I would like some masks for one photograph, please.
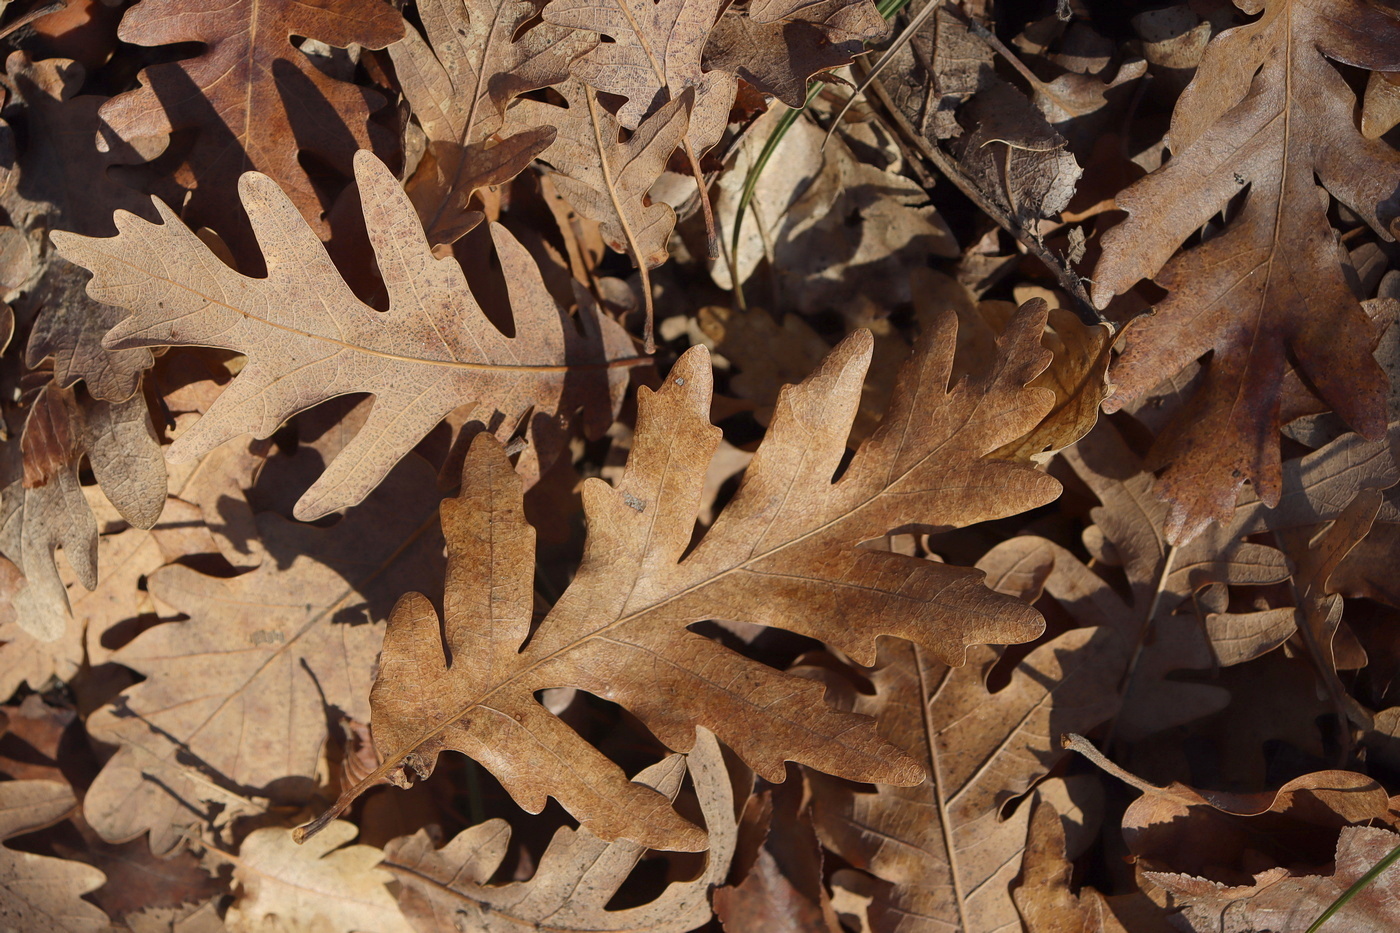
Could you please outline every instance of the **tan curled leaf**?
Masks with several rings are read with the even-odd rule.
[[[394,877],[380,864],[384,856],[380,849],[366,845],[344,845],[354,839],[358,831],[352,824],[338,821],[329,826],[324,836],[305,846],[295,844],[290,830],[274,827],[255,830],[242,842],[233,875],[239,894],[225,917],[228,933],[292,933],[299,930],[320,933],[413,933],[413,929],[398,909],[388,885]]]
[[[380,643],[380,626],[403,585],[433,586],[440,578],[441,539],[436,532],[437,495],[433,469],[415,455],[398,466],[375,496],[328,529],[292,522],[267,512],[258,516],[258,531],[268,556],[255,571],[231,578],[212,577],[176,563],[150,574],[148,588],[155,598],[190,617],[150,628],[110,657],[147,678],[89,717],[89,733],[120,748],[94,781],[84,801],[89,823],[107,840],[121,843],[149,830],[152,849],[163,854],[178,843],[182,826],[200,822],[194,803],[212,815],[214,804],[236,811],[244,797],[270,794],[270,784],[283,798],[304,799],[313,788],[317,764],[327,736],[328,706],[360,722],[369,718],[365,696]]]
[[[427,39],[408,26],[403,39],[388,48],[404,93],[428,139],[427,149],[406,186],[433,246],[452,242],[479,220],[479,215],[468,216],[468,203],[475,188],[503,184],[526,167],[554,138],[549,128],[522,129],[508,138],[489,142],[502,127],[505,109],[512,98],[529,91],[558,84],[567,78],[570,63],[598,42],[591,34],[542,23],[516,35],[537,12],[537,5],[526,0],[433,0],[417,5]]]
[[[633,780],[675,800],[688,765],[707,828],[709,849],[704,871],[693,880],[673,882],[653,900],[631,908],[610,910],[606,907],[646,851],[641,845],[624,840],[605,842],[585,829],[559,828],[529,881],[487,885],[506,853],[511,831],[505,820],[494,819],[464,831],[442,848],[436,850],[425,831],[395,840],[385,847],[385,865],[400,883],[399,906],[421,933],[458,929],[498,933],[545,927],[553,931],[647,931],[651,933],[686,933],[710,920],[709,892],[725,880],[738,833],[730,784],[717,740],[702,728],[688,756],[674,755],[640,772]]]
[[[383,48],[403,36],[402,15],[384,0],[264,0],[230,4],[220,0],[147,0],[126,10],[118,34],[124,42],[153,47],[200,42],[200,54],[147,67],[138,76],[141,86],[114,97],[101,108],[101,117],[116,135],[128,141],[194,130],[193,141],[175,173],[176,191],[190,193],[181,215],[194,229],[205,225],[217,231],[241,262],[257,256],[253,235],[237,205],[238,180],[245,171],[261,171],[281,186],[306,222],[323,233],[323,204],[301,159],[308,154],[349,177],[357,147],[388,153],[395,148],[393,133],[368,118],[386,102],[379,92],[329,77],[290,41],[294,35],[318,40],[335,47]],[[173,192],[166,195],[170,203],[181,203]]]
[[[1042,628],[1033,609],[982,587],[980,572],[857,546],[905,525],[954,527],[1027,509],[1057,496],[1058,482],[1027,467],[984,459],[984,455],[1038,421],[1050,403],[1049,392],[1024,388],[1049,362],[1038,342],[1045,313],[1029,306],[1008,327],[997,358],[984,371],[949,384],[956,322],[944,315],[906,365],[885,419],[835,482],[868,363],[872,340],[863,331],[847,338],[803,384],[783,391],[768,432],[732,499],[692,551],[690,545],[708,464],[721,435],[709,422],[712,376],[704,348],[687,350],[657,392],[640,391],[637,435],[625,473],[616,488],[593,478],[582,489],[590,536],[581,567],[565,593],[531,635],[533,531],[521,516],[520,486],[498,445],[480,435],[464,466],[464,497],[443,504],[450,558],[445,632],[424,596],[405,596],[391,620],[371,704],[374,739],[384,762],[367,780],[345,792],[329,814],[337,814],[377,780],[408,783],[431,773],[440,751],[460,750],[488,768],[523,807],[536,813],[551,795],[595,834],[673,850],[703,847],[703,835],[673,811],[664,797],[628,781],[619,768],[535,701],[535,690],[571,685],[626,707],[671,749],[689,749],[698,725],[711,730],[765,778],[781,782],[787,759],[857,780],[917,783],[921,767],[877,736],[870,721],[828,707],[820,685],[768,668],[687,629],[690,623],[716,618],[776,626],[826,641],[862,663],[872,663],[879,634],[911,638],[945,663],[962,664],[968,644],[1025,641]]]
[[[1375,439],[1385,431],[1387,377],[1371,357],[1382,330],[1366,314],[1344,275],[1327,213],[1329,193],[1388,241],[1395,232],[1394,177],[1400,169],[1400,153],[1384,141],[1365,139],[1355,124],[1356,97],[1337,65],[1384,71],[1400,70],[1400,22],[1390,10],[1359,0],[1242,0],[1238,5],[1259,18],[1212,38],[1192,83],[1178,100],[1169,135],[1171,160],[1118,195],[1116,202],[1130,217],[1103,236],[1103,256],[1094,271],[1093,298],[1098,307],[1150,276],[1170,293],[1152,315],[1129,328],[1113,377],[1117,388],[1108,409],[1127,405],[1206,353],[1213,353],[1203,381],[1156,447],[1157,461],[1168,464],[1156,492],[1173,504],[1167,535],[1174,543],[1189,540],[1211,520],[1228,521],[1240,488],[1248,480],[1266,505],[1276,505],[1282,490],[1279,441],[1280,397],[1287,364],[1292,359],[1326,403],[1352,427]],[[1243,203],[1218,234],[1178,254],[1178,247],[1243,191]]]
[[[298,502],[295,515],[307,521],[360,501],[423,436],[458,406],[471,405],[469,418],[493,425],[506,438],[522,427],[532,443],[519,465],[531,482],[564,442],[574,411],[584,407],[586,428],[604,431],[625,387],[627,338],[620,328],[588,308],[574,321],[550,299],[532,259],[502,227],[491,231],[512,297],[516,336],[507,338],[487,318],[473,298],[457,261],[433,257],[411,204],[386,166],[366,151],[355,158],[367,226],[390,298],[390,310],[378,312],[357,300],[287,196],[267,176],[245,173],[238,188],[265,251],[270,275],[261,279],[246,278],[224,264],[162,204],[160,226],[119,214],[119,235],[107,240],[55,234],[55,242],[66,257],[95,271],[89,294],[134,311],[103,342],[108,347],[180,345],[217,346],[245,353],[249,361],[204,417],[172,444],[168,457],[177,461],[198,458],[230,438],[247,432],[266,438],[293,414],[338,395],[373,392],[375,405],[363,428]]]
[[[103,872],[86,864],[0,847],[0,928],[28,933],[104,933],[112,928],[108,916],[94,905],[82,899],[82,895],[98,889],[107,880]],[[61,782],[40,780],[25,780],[0,783],[0,839],[7,839],[44,828],[66,818],[78,806],[73,792]]]

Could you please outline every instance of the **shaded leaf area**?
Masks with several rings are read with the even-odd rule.
[[[29,931],[411,933],[540,930],[748,933],[1161,933],[1283,930],[1392,930],[1400,836],[1400,387],[1400,80],[1400,16],[1370,0],[1201,0],[1136,7],[851,0],[131,0],[0,1],[0,928]]]

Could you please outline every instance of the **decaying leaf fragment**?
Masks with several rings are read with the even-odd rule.
[[[1385,431],[1387,377],[1371,356],[1381,333],[1345,280],[1327,211],[1329,192],[1387,241],[1396,233],[1395,177],[1400,168],[1400,153],[1382,140],[1364,138],[1355,122],[1356,99],[1334,62],[1380,72],[1400,70],[1400,20],[1380,6],[1357,0],[1267,0],[1239,5],[1261,17],[1212,39],[1194,80],[1178,101],[1169,136],[1171,160],[1118,195],[1116,202],[1130,217],[1103,236],[1103,256],[1094,273],[1093,298],[1098,307],[1150,276],[1170,292],[1153,315],[1130,326],[1113,376],[1117,389],[1106,405],[1111,411],[1128,404],[1210,351],[1205,380],[1154,449],[1158,462],[1167,464],[1156,493],[1172,503],[1168,540],[1184,543],[1212,520],[1228,521],[1240,488],[1248,480],[1266,505],[1276,505],[1281,492],[1279,431],[1281,387],[1290,356],[1324,400],[1353,428],[1374,439]],[[1179,254],[1183,242],[1243,191],[1245,200],[1220,233]]]
[[[643,846],[624,840],[605,842],[585,829],[558,829],[530,881],[493,885],[486,884],[506,854],[511,830],[505,820],[493,819],[465,831],[438,850],[425,831],[394,840],[385,849],[385,866],[400,882],[399,907],[421,933],[462,928],[487,933],[506,933],[545,926],[552,931],[615,931],[645,930],[651,933],[686,933],[710,920],[709,892],[727,876],[738,832],[733,810],[733,795],[717,741],[707,730],[699,729],[693,750],[686,756],[673,755],[641,772],[633,779],[674,800],[688,767],[695,784],[708,835],[709,848],[705,870],[695,880],[674,882],[654,900],[629,909],[607,910],[607,904],[645,852]]]
[[[926,334],[903,373],[885,419],[835,482],[872,346],[865,331],[848,337],[803,384],[783,391],[766,436],[732,500],[688,555],[707,466],[721,433],[708,423],[712,374],[702,346],[686,351],[657,392],[640,391],[637,439],[618,487],[593,478],[582,487],[590,534],[582,565],[567,591],[531,635],[532,529],[523,521],[519,484],[496,442],[478,435],[464,465],[463,497],[442,505],[449,556],[445,636],[430,603],[419,594],[403,598],[391,619],[371,703],[373,736],[384,763],[303,832],[314,832],[377,781],[408,782],[431,773],[440,751],[467,753],[490,770],[521,805],[534,813],[552,796],[596,835],[682,851],[703,847],[703,835],[673,811],[664,797],[629,781],[619,768],[536,702],[536,690],[574,685],[629,709],[669,748],[689,749],[697,726],[707,727],[770,782],[784,779],[786,759],[856,780],[908,784],[921,780],[920,766],[878,737],[870,721],[826,706],[821,685],[765,667],[685,628],[691,623],[718,617],[774,626],[821,639],[862,663],[873,663],[879,634],[911,638],[943,664],[961,665],[969,644],[1022,642],[1040,631],[1040,616],[1019,601],[985,589],[980,572],[857,546],[901,526],[954,527],[1046,503],[1058,495],[1058,482],[1028,467],[984,459],[984,454],[1030,429],[1051,404],[1049,391],[1024,388],[1050,361],[1038,343],[1045,319],[1044,304],[1029,303],[1007,327],[995,356],[979,373],[949,384],[957,321],[947,314]]]
[[[249,362],[204,416],[172,445],[167,456],[176,461],[198,458],[229,438],[248,432],[266,438],[293,414],[334,396],[368,390],[376,400],[363,429],[296,505],[296,516],[307,521],[360,501],[417,442],[453,409],[471,403],[470,416],[508,437],[521,428],[532,443],[518,464],[531,483],[558,452],[575,411],[583,407],[586,430],[602,432],[622,399],[630,346],[624,331],[589,306],[574,320],[549,297],[532,259],[503,228],[493,226],[493,236],[512,299],[516,336],[507,338],[488,320],[472,296],[456,259],[435,259],[411,204],[386,166],[364,150],[355,161],[367,226],[390,299],[390,311],[380,313],[357,300],[290,199],[266,176],[245,173],[238,188],[265,250],[270,276],[250,279],[229,268],[162,204],[160,226],[120,213],[118,237],[102,240],[55,233],[55,243],[66,257],[95,271],[89,294],[135,312],[107,335],[105,347],[182,345],[219,346],[247,354]]]

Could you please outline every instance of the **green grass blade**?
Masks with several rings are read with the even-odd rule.
[[[1400,858],[1400,845],[1398,845],[1355,882],[1324,911],[1308,929],[1306,933],[1317,933],[1326,922],[1356,896],[1375,881],[1383,873]]]

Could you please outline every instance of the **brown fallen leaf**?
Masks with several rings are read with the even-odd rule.
[[[403,917],[388,886],[394,877],[381,863],[385,853],[371,845],[347,845],[359,832],[352,824],[338,821],[328,826],[325,835],[308,846],[295,844],[290,830],[274,827],[254,830],[242,843],[232,872],[239,891],[224,920],[228,933],[261,933],[304,930],[319,933],[349,933],[370,930],[380,933],[413,933],[414,929]]]
[[[709,848],[705,870],[694,880],[673,882],[653,900],[631,908],[610,910],[606,907],[646,850],[624,839],[606,843],[585,829],[559,828],[529,881],[487,885],[508,850],[510,827],[504,820],[496,819],[469,828],[439,850],[425,831],[394,840],[385,847],[385,866],[400,883],[399,906],[420,933],[462,929],[493,933],[545,927],[552,931],[608,931],[645,930],[651,933],[686,933],[710,920],[709,893],[727,876],[737,834],[732,792],[718,742],[710,732],[700,729],[692,752],[685,756],[674,755],[640,772],[633,780],[674,800],[688,767],[697,792],[708,835]]]
[[[182,827],[208,818],[220,826],[246,807],[244,797],[265,796],[302,803],[310,794],[329,725],[342,715],[362,721],[370,717],[365,699],[380,638],[379,626],[402,585],[432,586],[440,577],[441,540],[435,529],[438,498],[433,469],[416,456],[401,462],[374,497],[328,529],[296,523],[266,512],[258,517],[260,538],[269,556],[253,572],[230,578],[211,577],[175,563],[150,575],[148,589],[157,600],[189,615],[190,619],[154,626],[110,657],[148,678],[88,718],[89,733],[120,747],[88,791],[84,805],[89,823],[109,842],[125,842],[149,830],[152,850],[165,854],[180,842]]]
[[[617,112],[617,120],[626,129],[637,130],[646,119],[690,90],[693,97],[684,143],[695,159],[717,143],[724,132],[737,87],[736,77],[723,71],[702,71],[702,56],[706,39],[717,18],[722,0],[550,0],[541,13],[546,23],[592,32],[613,41],[601,42],[572,65],[572,75],[595,90],[627,98]]]
[[[0,845],[0,925],[8,929],[49,933],[104,933],[112,928],[107,915],[81,897],[104,884],[105,874],[89,865],[10,849]],[[44,828],[66,818],[79,805],[72,791],[61,782],[33,780],[0,782],[0,838],[5,840]]]
[[[256,263],[259,251],[237,202],[238,180],[246,171],[257,170],[273,178],[313,230],[324,234],[322,202],[299,158],[310,154],[348,177],[356,148],[368,148],[387,156],[395,146],[394,136],[368,118],[386,102],[378,92],[331,78],[290,42],[293,35],[319,40],[336,47],[383,48],[403,36],[402,18],[396,9],[381,0],[272,0],[230,5],[219,0],[147,0],[125,12],[117,35],[127,43],[156,47],[201,42],[199,55],[146,67],[138,77],[142,86],[114,97],[101,108],[101,117],[121,139],[170,136],[182,130],[196,130],[194,139],[174,175],[175,188],[156,184],[170,205],[189,198],[180,215],[194,229],[205,225],[217,231],[241,263]]]
[[[842,929],[823,881],[823,851],[813,826],[804,782],[792,781],[752,796],[744,817],[755,818],[754,830],[762,829],[761,845],[751,858],[741,882],[718,888],[714,893],[714,912],[726,933],[841,933]]]
[[[1006,798],[1025,792],[1063,757],[1055,739],[1068,723],[1102,723],[1119,708],[1114,688],[1127,656],[1127,644],[1109,628],[1073,630],[1035,649],[1013,669],[1008,685],[991,694],[984,679],[998,657],[990,648],[975,648],[966,667],[950,668],[911,643],[883,642],[879,666],[871,676],[876,694],[854,696],[854,710],[876,716],[881,735],[924,765],[931,779],[913,788],[878,784],[874,795],[814,774],[816,827],[825,845],[850,863],[891,884],[875,888],[869,912],[872,929],[880,933],[902,930],[904,916],[925,917],[928,929],[993,930],[1018,921],[1008,887],[1019,872],[1031,808],[1022,805],[1010,820],[1000,814]],[[999,566],[990,579],[1005,574]]]
[[[1281,868],[1256,873],[1253,885],[1231,886],[1188,875],[1146,871],[1145,876],[1170,894],[1174,906],[1181,907],[1180,922],[1184,928],[1203,933],[1253,933],[1262,929],[1275,933],[1305,933],[1350,887],[1400,843],[1400,834],[1379,827],[1347,826],[1339,834],[1331,874],[1295,874]],[[1400,867],[1393,866],[1361,890],[1326,926],[1351,933],[1389,933],[1400,926]]]
[[[981,458],[1040,419],[1050,393],[1025,387],[1049,362],[1038,342],[1046,313],[1032,302],[1011,322],[988,369],[949,385],[956,321],[947,315],[923,339],[881,424],[835,483],[872,345],[867,333],[849,336],[803,384],[784,391],[769,430],[732,500],[687,556],[707,466],[721,433],[708,423],[712,376],[704,348],[687,350],[657,392],[640,391],[638,428],[627,471],[616,488],[593,478],[582,489],[590,533],[583,563],[568,590],[531,635],[530,573],[533,532],[520,516],[520,487],[498,445],[479,435],[462,474],[467,495],[443,506],[450,553],[446,635],[424,596],[405,597],[392,618],[371,703],[373,734],[384,764],[303,832],[313,832],[378,780],[407,784],[431,773],[440,751],[456,749],[486,766],[524,808],[536,813],[551,795],[602,839],[622,837],[657,848],[696,849],[702,834],[537,703],[533,691],[568,684],[623,705],[673,750],[689,748],[696,725],[708,727],[768,781],[782,781],[787,759],[858,780],[917,783],[920,766],[875,736],[871,723],[824,705],[821,686],[766,668],[684,628],[692,622],[718,617],[775,626],[822,639],[864,664],[874,662],[877,633],[913,638],[946,664],[962,664],[969,643],[1023,641],[1040,631],[1040,617],[1022,603],[983,588],[979,572],[855,546],[904,525],[955,527],[1051,501],[1059,483],[1026,467]]]
[[[401,40],[388,47],[405,95],[427,138],[427,149],[406,186],[432,246],[454,242],[482,217],[467,208],[476,188],[502,184],[519,173],[554,140],[551,128],[524,129],[492,144],[487,143],[503,125],[505,108],[514,96],[560,83],[568,77],[570,63],[597,43],[587,33],[542,23],[518,35],[520,29],[537,14],[537,4],[520,0],[472,0],[466,3],[424,3],[419,9],[427,41],[409,26]]]
[[[1247,7],[1262,12],[1260,19],[1212,38],[1192,84],[1178,100],[1169,137],[1172,160],[1119,194],[1116,205],[1130,216],[1102,237],[1103,255],[1094,272],[1093,299],[1098,308],[1148,276],[1170,292],[1151,317],[1130,326],[1113,376],[1117,389],[1105,406],[1114,411],[1211,351],[1204,381],[1155,447],[1155,464],[1166,464],[1156,492],[1173,504],[1167,536],[1174,544],[1188,541],[1210,521],[1229,521],[1239,489],[1247,480],[1269,507],[1280,499],[1279,402],[1286,361],[1293,358],[1319,394],[1349,425],[1375,440],[1385,431],[1387,377],[1371,358],[1381,330],[1367,317],[1343,275],[1327,213],[1328,200],[1315,179],[1386,241],[1394,236],[1393,176],[1400,167],[1400,153],[1382,141],[1364,139],[1354,123],[1355,95],[1333,62],[1369,70],[1400,70],[1400,23],[1381,8],[1353,0],[1270,0]],[[1184,241],[1243,191],[1243,205],[1219,233],[1178,255]]]
[[[810,78],[851,63],[868,45],[887,37],[891,27],[871,0],[762,0],[750,3],[745,11],[726,8],[714,25],[705,44],[702,64],[706,71],[730,72],[765,94],[771,94],[791,108],[802,107]]]
[[[689,89],[645,119],[623,142],[618,141],[621,129],[618,119],[601,105],[595,91],[574,80],[554,88],[569,104],[565,109],[526,99],[511,110],[508,131],[514,133],[523,127],[553,126],[557,137],[539,157],[557,170],[552,180],[559,192],[578,213],[599,223],[602,236],[610,247],[629,256],[638,267],[647,314],[643,341],[651,352],[653,311],[649,270],[668,258],[668,242],[676,220],[675,211],[663,201],[651,201],[646,195],[665,169],[666,163],[686,134],[695,94]]]
[[[161,226],[119,214],[120,234],[108,240],[54,234],[63,255],[95,271],[89,294],[135,311],[103,341],[109,347],[178,345],[221,346],[248,354],[248,362],[203,418],[174,442],[167,456],[176,461],[198,458],[230,438],[247,432],[266,438],[293,414],[334,396],[359,391],[374,392],[375,406],[363,429],[297,504],[296,516],[307,521],[361,501],[411,447],[455,408],[470,401],[473,417],[508,437],[520,429],[532,443],[518,465],[531,482],[558,452],[579,407],[588,433],[605,431],[626,384],[628,340],[621,328],[588,307],[574,321],[547,295],[533,262],[508,233],[493,225],[492,234],[513,300],[516,337],[505,337],[481,312],[455,260],[434,258],[411,205],[387,167],[365,151],[355,161],[368,227],[390,297],[390,311],[378,312],[356,300],[287,196],[267,176],[245,174],[239,187],[254,227],[266,241],[271,277],[250,279],[227,267],[163,205]]]
[[[16,597],[19,626],[36,638],[50,643],[60,638],[68,627],[69,603],[54,553],[60,546],[79,582],[90,591],[98,584],[97,526],[79,483],[78,472],[85,455],[105,493],[125,519],[140,527],[150,527],[158,518],[166,496],[166,473],[144,398],[138,395],[124,402],[111,403],[73,397],[75,390],[64,390],[51,383],[42,389],[29,413],[42,439],[29,434],[29,421],[19,443],[6,444],[0,452],[0,548],[24,573],[27,583]],[[31,468],[28,463],[31,451],[44,462]]]

